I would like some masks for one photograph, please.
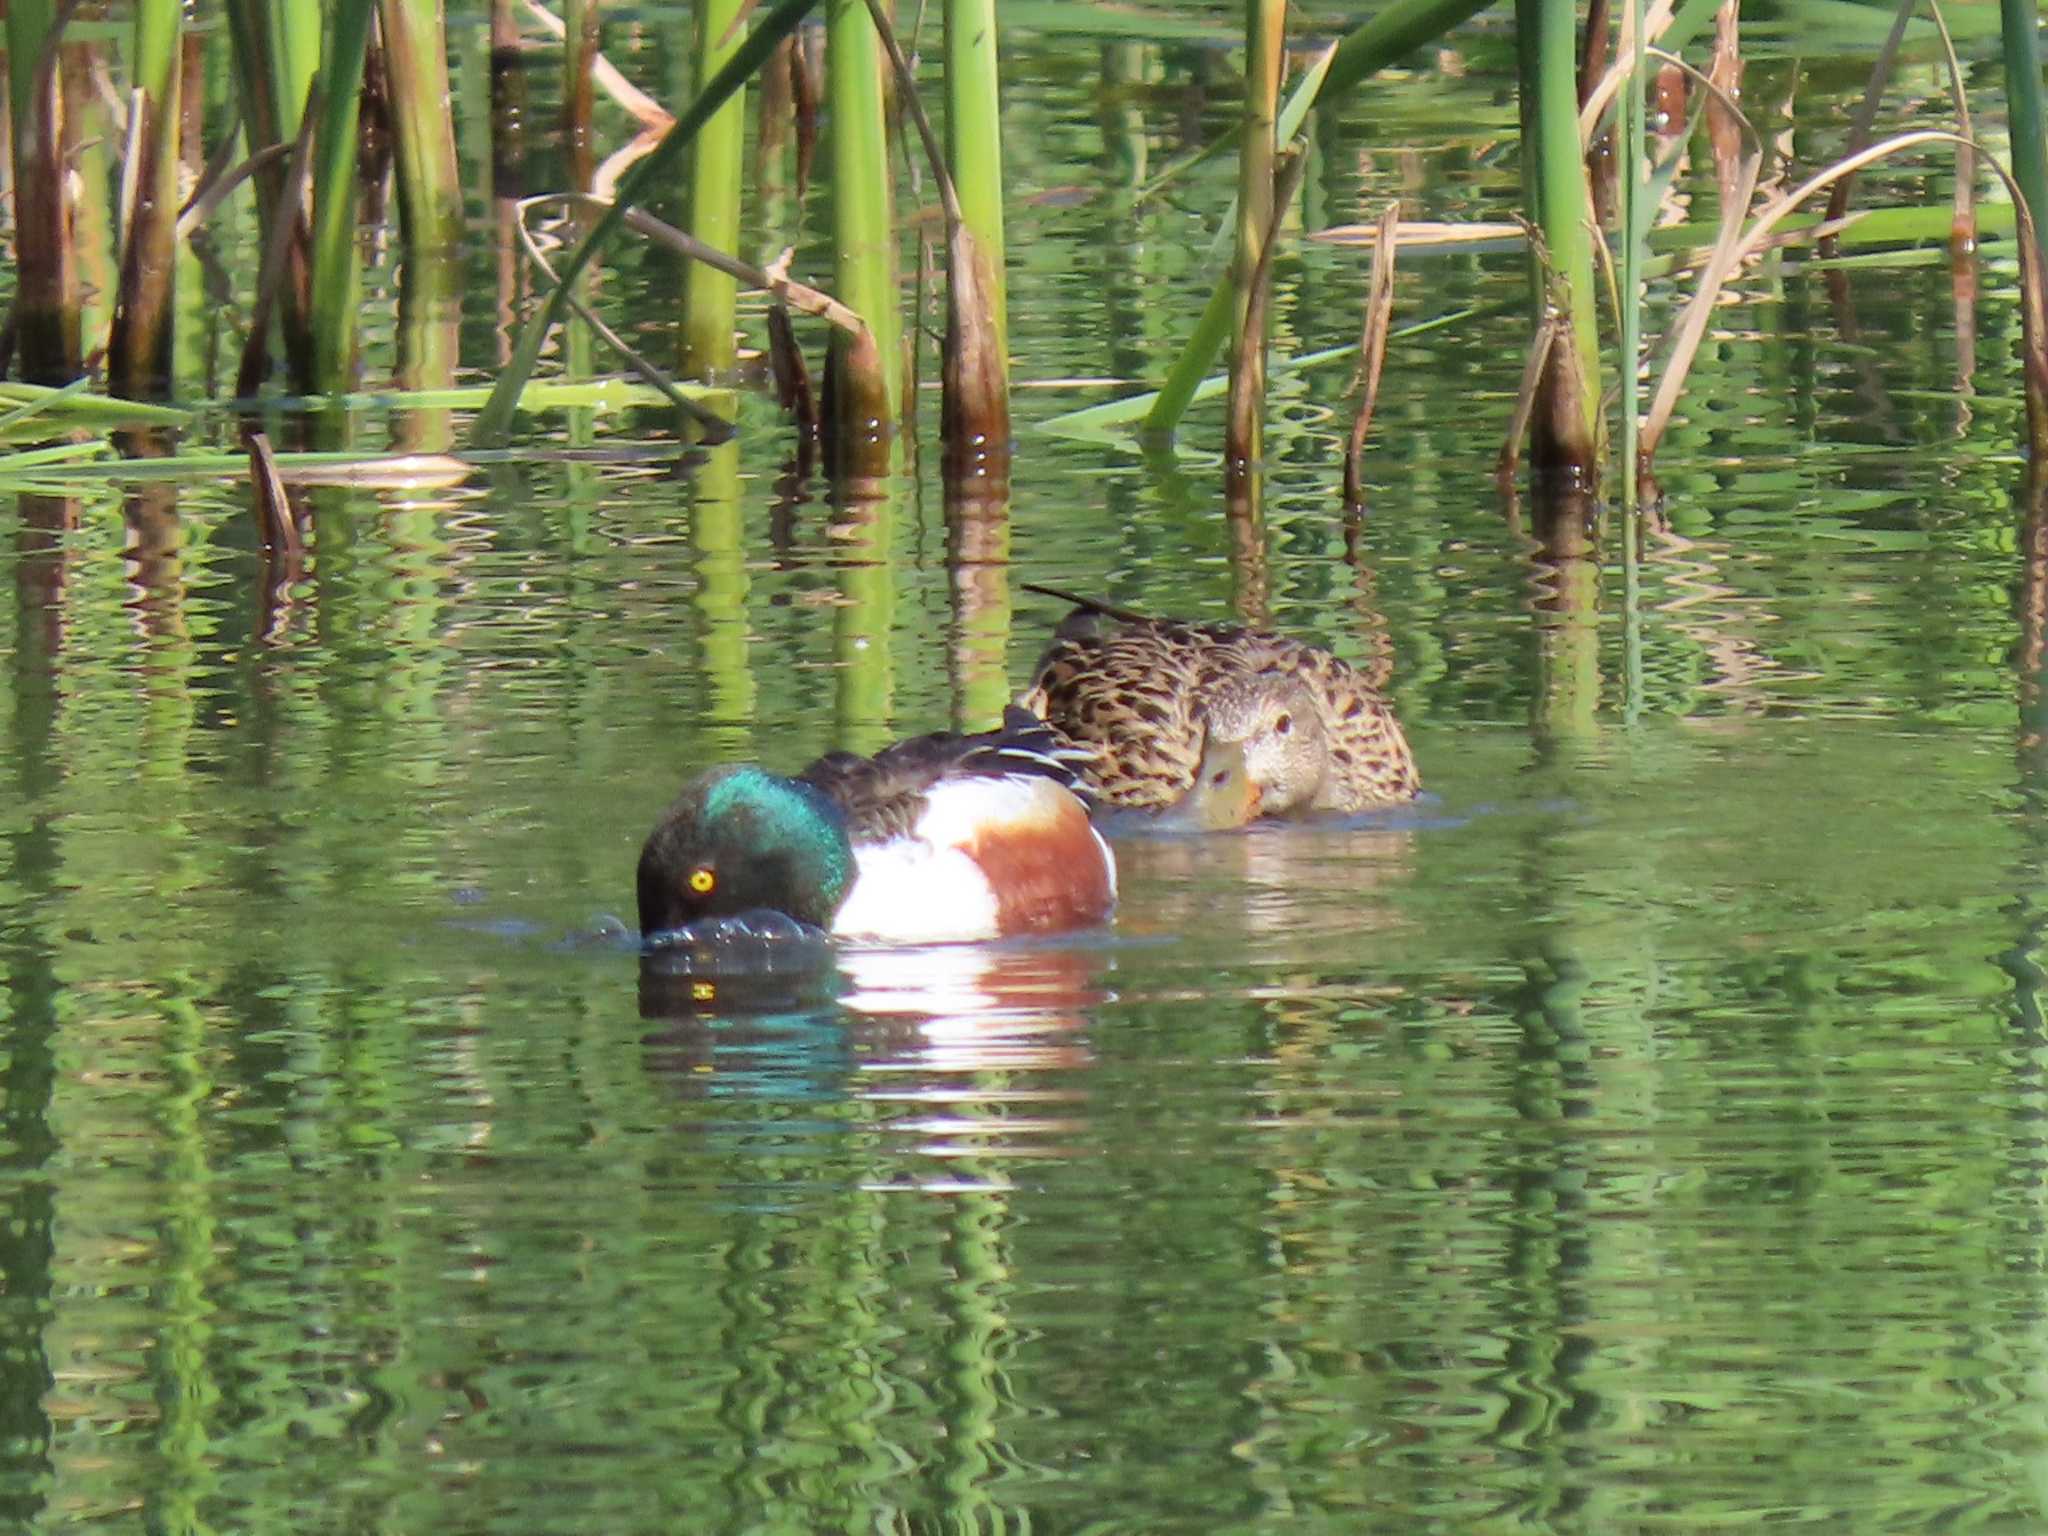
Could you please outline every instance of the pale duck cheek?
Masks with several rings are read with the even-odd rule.
[[[997,936],[998,903],[978,865],[956,847],[939,847],[915,837],[855,849],[857,876],[854,888],[833,919],[832,930],[837,935],[878,938],[902,942],[987,939]]]

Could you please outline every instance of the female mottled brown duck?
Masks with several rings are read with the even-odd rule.
[[[1094,752],[1085,777],[1099,805],[1156,812],[1175,825],[1211,829],[1241,825],[1257,817],[1356,812],[1410,800],[1421,788],[1414,758],[1390,705],[1360,671],[1324,649],[1255,628],[1151,618],[1052,588],[1027,588],[1077,604],[1058,628],[1019,703],[1076,745]]]

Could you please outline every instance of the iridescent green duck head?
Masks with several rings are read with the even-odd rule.
[[[820,928],[827,928],[855,879],[855,863],[844,819],[830,800],[813,786],[750,766],[716,768],[691,781],[665,812],[644,843],[636,877],[641,934],[666,932],[700,919],[763,909],[777,911]]]

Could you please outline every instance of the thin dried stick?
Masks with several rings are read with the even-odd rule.
[[[1363,374],[1362,396],[1345,455],[1344,492],[1347,506],[1362,507],[1364,499],[1360,469],[1365,438],[1375,409],[1393,303],[1393,282],[1397,248],[1394,231],[1399,222],[1399,200],[1389,204],[1380,218],[1369,279],[1368,298],[1360,343]]]
[[[866,323],[846,305],[826,294],[790,278],[786,271],[792,253],[788,250],[766,269],[711,247],[637,207],[628,210],[624,221],[630,228],[689,259],[703,262],[750,287],[767,291],[777,302],[825,321],[852,334],[866,334]],[[522,200],[518,206],[523,228],[526,208],[555,201],[606,209],[611,201],[591,194],[563,191],[541,194]]]
[[[723,437],[733,431],[731,422],[685,395],[665,373],[623,339],[574,291],[563,290],[566,302],[642,379],[666,397],[678,410],[708,431]],[[529,258],[551,283],[560,288],[560,282],[532,235],[524,217],[524,208],[528,203],[548,200],[546,196],[520,203],[515,226]],[[549,194],[571,196],[576,194]]]

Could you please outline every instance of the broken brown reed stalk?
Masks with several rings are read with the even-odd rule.
[[[272,645],[283,639],[293,608],[292,588],[304,574],[304,548],[296,517],[266,434],[252,431],[246,435],[257,529],[262,557],[255,630],[259,642]]]
[[[995,315],[995,278],[988,255],[968,227],[944,153],[922,105],[912,69],[881,0],[865,0],[896,77],[901,101],[915,127],[931,166],[946,224],[948,256],[947,331],[942,353],[942,437],[947,477],[1008,480],[1011,435],[1007,359]]]
[[[1818,192],[1869,165],[1906,150],[1934,143],[1963,144],[1962,135],[1944,130],[1916,130],[1886,139],[1819,171],[1795,187],[1769,200],[1741,235],[1719,241],[1675,330],[1673,343],[1643,428],[1638,470],[1646,470],[1667,427],[1715,303],[1735,269],[1761,249],[1778,222]],[[2006,186],[2015,206],[2030,443],[2037,454],[2048,450],[2048,291],[2035,226],[2016,181],[2000,161],[1973,145]]]
[[[1232,365],[1225,428],[1225,456],[1226,478],[1250,473],[1258,458],[1266,379],[1263,351],[1270,306],[1273,261],[1283,223],[1305,173],[1308,156],[1296,147],[1277,156],[1271,216],[1261,241],[1259,258],[1251,273],[1243,329],[1245,341]]]
[[[808,445],[816,440],[819,424],[815,391],[800,347],[797,343],[787,308],[780,305],[771,305],[767,317],[770,364],[779,403],[796,424],[800,443]]]
[[[1709,141],[1713,151],[1719,193],[1724,203],[1732,199],[1745,210],[1753,191],[1754,175],[1744,174],[1742,149],[1743,139],[1756,137],[1738,103],[1743,64],[1740,50],[1738,0],[1720,0],[1706,81],[1710,88],[1706,111]]]
[[[1362,509],[1364,498],[1361,464],[1364,445],[1376,404],[1392,308],[1400,205],[1398,200],[1389,204],[1379,220],[1368,284],[1368,295],[1361,337],[1361,399],[1347,447],[1344,469],[1344,495],[1347,506]]]
[[[251,311],[249,326],[237,374],[236,394],[243,399],[255,396],[267,371],[269,323],[296,249],[302,255],[310,246],[310,229],[306,214],[306,195],[319,102],[318,80],[309,87],[297,137],[293,144],[277,206],[277,216],[266,243]]]
[[[1900,0],[1889,32],[1874,61],[1866,89],[1852,118],[1843,153],[1850,156],[1869,144],[1877,115],[1911,16],[1920,0]],[[1958,146],[1952,242],[1960,248],[1975,246],[1974,192],[1975,172],[1974,144]],[[1960,64],[1940,5],[1929,0],[1928,9],[1940,35],[1959,131],[1973,142],[1975,136]],[[1825,218],[1830,222],[1842,220],[1847,213],[1854,177],[1849,175],[1836,183],[1831,191]],[[1836,254],[1836,242],[1831,238],[1822,242],[1821,255],[1831,258]]]
[[[264,548],[293,562],[298,560],[303,547],[294,513],[267,434],[253,430],[246,437],[259,534]]]
[[[593,123],[595,96],[592,65],[598,56],[602,21],[600,0],[566,0],[562,128],[571,186],[589,187],[594,163],[594,136]]]

